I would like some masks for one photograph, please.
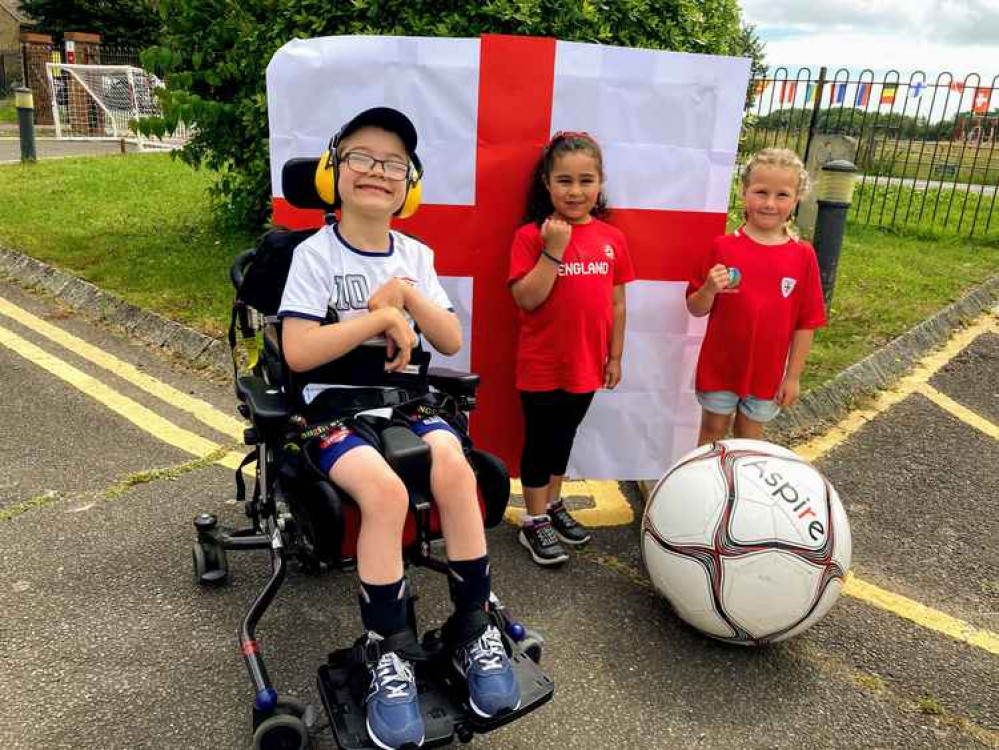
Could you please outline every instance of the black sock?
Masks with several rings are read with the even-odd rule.
[[[387,584],[373,584],[360,581],[360,591],[359,598],[362,622],[365,629],[386,637],[407,629],[407,600],[405,579],[403,578],[395,582]]]
[[[462,613],[484,608],[490,593],[490,578],[489,559],[488,554],[476,559],[458,561],[448,560],[450,570],[449,585],[452,600],[455,605],[456,612]]]

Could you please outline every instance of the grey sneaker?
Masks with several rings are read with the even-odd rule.
[[[521,527],[518,536],[519,541],[530,553],[536,563],[543,566],[552,566],[564,563],[569,557],[559,542],[550,520],[546,518],[542,520],[530,522]]]
[[[555,532],[562,543],[573,546],[583,545],[590,541],[591,535],[588,529],[577,521],[566,509],[563,502],[559,502],[548,509],[548,514],[551,520],[551,524]]]

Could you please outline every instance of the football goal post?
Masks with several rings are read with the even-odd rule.
[[[124,140],[137,144],[140,150],[153,149],[173,149],[183,146],[190,132],[182,126],[173,134],[160,138],[141,135],[134,127],[136,121],[144,117],[162,115],[155,91],[164,84],[154,75],[140,68],[126,65],[97,65],[46,63],[46,69],[56,138],[80,140]]]

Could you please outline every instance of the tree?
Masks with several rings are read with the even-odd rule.
[[[161,26],[155,0],[21,0],[21,9],[36,22],[38,30],[49,33],[59,39],[67,31],[100,33],[103,43],[125,45],[135,47],[145,47],[155,42]]]
[[[165,117],[141,125],[146,134],[163,134],[181,122],[197,125],[196,134],[180,156],[191,165],[204,165],[220,175],[213,192],[220,208],[241,223],[261,224],[267,219],[269,187],[265,67],[275,52],[290,39],[339,34],[376,34],[471,37],[486,33],[522,34],[625,46],[732,55],[759,56],[762,52],[751,28],[741,26],[737,0],[481,0],[477,3],[442,0],[160,0],[159,9],[165,30],[160,45],[143,54],[143,66],[164,76],[168,87],[160,94]]]

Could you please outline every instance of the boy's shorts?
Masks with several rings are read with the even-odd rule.
[[[348,427],[338,427],[322,438],[319,445],[319,468],[324,476],[328,476],[331,469],[337,460],[352,449],[371,444]],[[431,416],[417,422],[410,427],[419,438],[435,430],[445,430],[450,432],[460,439],[458,433],[442,418],[438,416]]]
[[[749,395],[740,398],[736,393],[727,391],[714,391],[710,392],[696,391],[697,400],[704,410],[715,414],[726,415],[734,414],[737,408],[745,416],[752,421],[763,423],[773,420],[780,412],[780,408],[775,400],[765,400]]]

